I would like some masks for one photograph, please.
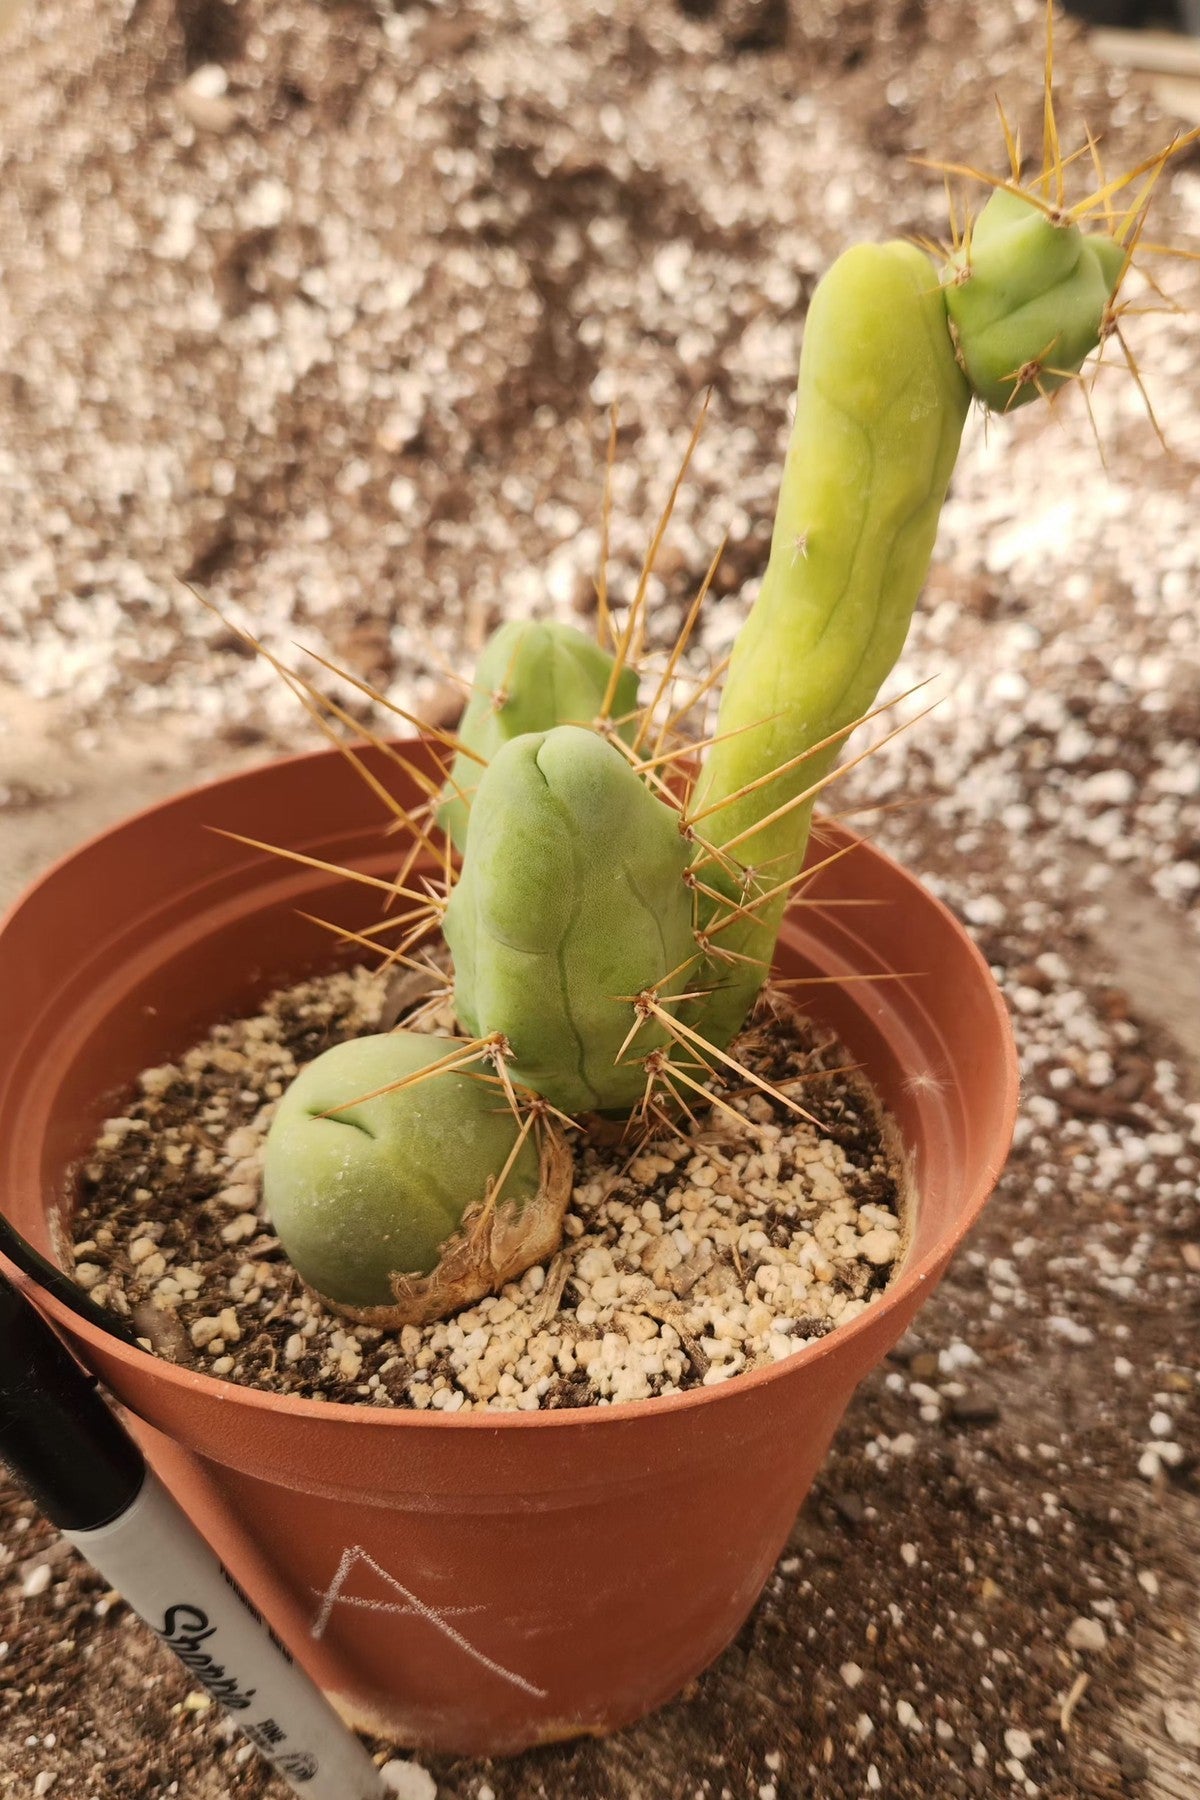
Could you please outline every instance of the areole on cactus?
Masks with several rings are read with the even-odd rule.
[[[680,743],[668,697],[707,582],[653,692],[641,705],[632,654],[655,552],[671,515],[668,502],[622,631],[613,628],[602,579],[599,646],[568,626],[506,623],[484,649],[442,793],[433,793],[396,891],[414,899],[408,880],[439,822],[462,857],[459,873],[445,860],[447,894],[409,912],[391,960],[410,961],[437,924],[453,959],[453,1006],[468,1039],[371,1038],[305,1070],[282,1103],[267,1144],[266,1193],[278,1232],[301,1273],[335,1308],[397,1324],[466,1303],[438,1267],[459,1268],[482,1218],[503,1231],[508,1258],[495,1283],[551,1251],[571,1169],[562,1129],[600,1115],[645,1130],[696,1098],[710,1074],[739,1066],[728,1050],[768,976],[783,911],[802,882],[813,808],[853,727],[869,712],[904,645],[972,401],[1002,413],[1063,388],[1120,323],[1119,291],[1139,246],[1149,195],[1163,166],[1197,131],[1127,174],[1100,185],[1069,207],[1048,78],[1043,170],[1022,186],[1019,151],[1005,123],[1012,167],[977,216],[944,246],[903,242],[856,246],[837,259],[814,292],[804,333],[796,403],[767,570],[730,660],[713,734],[705,744]],[[456,1187],[448,1194],[438,1158],[452,1141]]]

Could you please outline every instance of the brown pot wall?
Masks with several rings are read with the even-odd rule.
[[[669,1698],[727,1644],[756,1600],[856,1384],[901,1335],[989,1194],[1007,1153],[1016,1106],[1016,1067],[1007,1016],[982,959],[953,917],[890,859],[865,844],[830,870],[814,893],[875,902],[864,908],[795,907],[780,944],[784,974],[906,972],[906,979],[800,989],[805,1009],[836,1029],[898,1116],[921,1195],[913,1244],[901,1277],[858,1320],[776,1366],[718,1387],[626,1406],[535,1414],[437,1416],[299,1401],[240,1388],[130,1350],[47,1302],[48,1309],[135,1417],[155,1464],[301,1658],[351,1713],[414,1745],[467,1753],[506,1752],[555,1737],[615,1727]],[[141,1069],[179,1054],[212,1023],[329,960],[329,936],[298,918],[297,907],[356,926],[377,915],[377,894],[256,854],[206,829],[214,825],[383,873],[399,859],[379,804],[336,753],[318,753],[229,778],[150,809],[85,846],[45,875],[0,926],[0,1204],[25,1236],[50,1251],[55,1214],[72,1191],[72,1168]]]

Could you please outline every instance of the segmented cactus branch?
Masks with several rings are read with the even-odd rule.
[[[840,257],[813,295],[804,339],[796,413],[763,589],[734,648],[717,730],[774,715],[776,722],[719,745],[707,756],[689,816],[704,820],[712,842],[742,862],[782,864],[772,904],[734,907],[738,892],[726,868],[709,872],[737,927],[732,945],[755,960],[727,973],[698,1021],[714,1040],[727,1043],[755,997],[754,961],[769,961],[792,874],[803,865],[814,800],[826,781],[840,740],[867,709],[899,653],[930,559],[940,511],[970,400],[1002,413],[1055,394],[1111,336],[1126,350],[1117,304],[1156,180],[1194,132],[1112,181],[1105,178],[1095,141],[1064,157],[1054,108],[1052,34],[1048,34],[1042,169],[1030,185],[1020,185],[1020,147],[1000,109],[1012,178],[992,177],[965,165],[939,165],[985,183],[991,196],[975,219],[950,216],[951,248],[940,269],[911,244],[857,248]],[[1101,186],[1070,209],[1066,205],[1067,170],[1083,153],[1091,156]],[[1126,215],[1113,215],[1113,196],[1146,177]],[[1128,367],[1158,428],[1135,361],[1127,352]],[[1095,234],[1081,228],[1099,210],[1108,229]]]
[[[653,794],[615,745],[597,733],[568,725],[514,739],[496,754],[480,782],[471,812],[462,873],[448,906],[443,928],[454,959],[458,1014],[474,1033],[502,1032],[512,1047],[516,1077],[569,1113],[628,1110],[643,1086],[641,1070],[616,1060],[630,1020],[618,996],[664,985],[692,951],[690,897],[683,880],[689,853],[671,808]]]
[[[930,555],[971,394],[946,327],[945,298],[927,257],[912,245],[859,246],[841,257],[814,293],[804,337],[797,402],[768,567],[758,599],[735,645],[718,716],[718,733],[752,727],[710,751],[696,788],[692,815],[705,817],[710,841],[744,866],[778,858],[777,879],[786,880],[802,866],[813,802],[831,771],[843,736],[868,709],[899,654]],[[741,1024],[758,988],[752,964],[728,976],[704,1009],[703,1029],[726,1044]],[[785,901],[783,897],[737,931],[731,948],[769,965]],[[728,876],[716,868],[712,881],[728,899],[738,898]]]

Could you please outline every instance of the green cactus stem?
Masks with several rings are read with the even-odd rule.
[[[697,854],[707,880],[730,904],[708,902],[702,924],[709,930],[745,907],[720,935],[720,948],[748,961],[718,960],[702,972],[697,985],[715,988],[692,1018],[714,1043],[726,1044],[741,1024],[770,965],[790,881],[803,867],[816,792],[837,760],[843,736],[869,708],[898,657],[925,577],[970,400],[1005,409],[1047,393],[1075,374],[1100,340],[1127,257],[1119,244],[1052,221],[1037,201],[999,189],[940,275],[920,249],[904,243],[857,247],[840,256],[816,290],[805,327],[795,416],[764,585],[734,650],[717,723],[717,736],[688,809],[704,841]]]
[[[1009,411],[1053,392],[1073,376],[1101,340],[1113,297],[1126,265],[1126,251],[1117,241],[1103,234],[1084,234],[1076,223],[1053,219],[1029,197],[1001,188],[992,195],[943,274],[945,302],[958,358],[976,397],[995,411]]]
[[[803,873],[813,807],[853,726],[869,709],[900,654],[928,565],[970,402],[1004,412],[1055,392],[1119,322],[1116,296],[1139,240],[1147,196],[1163,164],[1200,135],[1184,134],[1159,157],[1109,181],[1091,144],[1100,187],[1071,210],[1065,206],[1048,43],[1043,172],[1021,190],[1019,148],[1005,121],[1013,180],[982,177],[994,191],[970,230],[934,256],[907,242],[854,247],[838,259],[815,291],[804,334],[796,406],[765,580],[730,662],[714,736],[692,791],[682,803],[662,774],[677,751],[638,757],[656,702],[637,718],[637,675],[623,663],[639,633],[647,582],[679,482],[658,526],[615,658],[567,626],[512,623],[495,634],[482,656],[438,818],[462,854],[462,871],[443,908],[460,1021],[475,1037],[435,1070],[446,1042],[404,1033],[346,1044],[305,1070],[284,1098],[267,1147],[267,1198],[277,1230],[303,1277],[344,1312],[382,1322],[430,1317],[464,1304],[557,1247],[571,1159],[544,1114],[650,1116],[655,1084],[692,1086],[706,1066],[739,1067],[725,1052],[769,972],[784,907]],[[460,1061],[484,1045],[502,1063],[505,1076],[541,1096],[524,1125]],[[406,950],[443,905],[439,897],[419,916]],[[658,685],[661,701],[682,651],[680,640]],[[1102,208],[1109,236],[1081,229]],[[1111,199],[1146,176],[1123,212]],[[430,845],[414,826],[414,852]]]
[[[306,1283],[336,1310],[360,1321],[388,1325],[423,1322],[468,1304],[553,1253],[571,1190],[571,1156],[560,1137],[543,1121],[541,1145],[517,1122],[497,1086],[456,1068],[430,1069],[464,1046],[454,1040],[401,1031],[350,1040],[329,1050],[303,1069],[284,1095],[267,1138],[263,1189],[268,1214],[289,1258]]]
[[[795,758],[853,724],[867,709],[899,654],[929,560],[971,395],[947,331],[944,295],[927,257],[912,245],[857,246],[838,259],[813,294],[803,343],[795,421],[788,448],[769,561],[761,592],[735,645],[716,725],[718,739],[706,758],[689,810],[703,839],[725,854],[708,864],[705,879],[737,904],[747,893],[728,866],[760,870],[763,890],[785,883],[803,863],[813,802],[796,799],[831,770],[840,741],[796,764]],[[767,973],[787,895],[785,891],[721,936],[722,949],[755,960],[714,965],[697,984],[716,988],[691,1018],[713,1042],[726,1043],[735,1034]]]
[[[652,793],[617,746],[596,733],[572,725],[516,738],[499,750],[480,780],[471,814],[462,872],[447,907],[443,929],[455,963],[457,1013],[467,1029],[480,1035],[501,1033],[512,1049],[511,1074],[568,1114],[629,1110],[641,1096],[646,1078],[639,1061],[625,1061],[621,1052],[635,1018],[628,999],[651,987],[663,995],[680,991],[695,955],[691,892],[683,880],[690,855],[674,809]],[[666,1040],[660,1029],[647,1026],[638,1036],[639,1058]]]
[[[456,735],[465,749],[455,756],[438,818],[460,855],[465,849],[469,808],[482,772],[503,744],[520,735],[567,723],[590,725],[596,722],[603,708],[614,665],[614,656],[574,627],[554,622],[512,621],[498,626],[480,654],[471,695]],[[635,669],[625,666],[618,675],[609,713],[621,735],[630,742],[637,723],[631,717],[637,705],[638,678]]]

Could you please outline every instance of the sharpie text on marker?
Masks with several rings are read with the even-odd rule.
[[[228,1710],[239,1711],[249,1708],[255,1696],[256,1689],[241,1690],[238,1677],[229,1675],[204,1647],[205,1641],[214,1638],[217,1630],[201,1607],[188,1603],[176,1604],[167,1608],[163,1625],[155,1628],[156,1634],[175,1654],[183,1665],[189,1669],[206,1692]]]

